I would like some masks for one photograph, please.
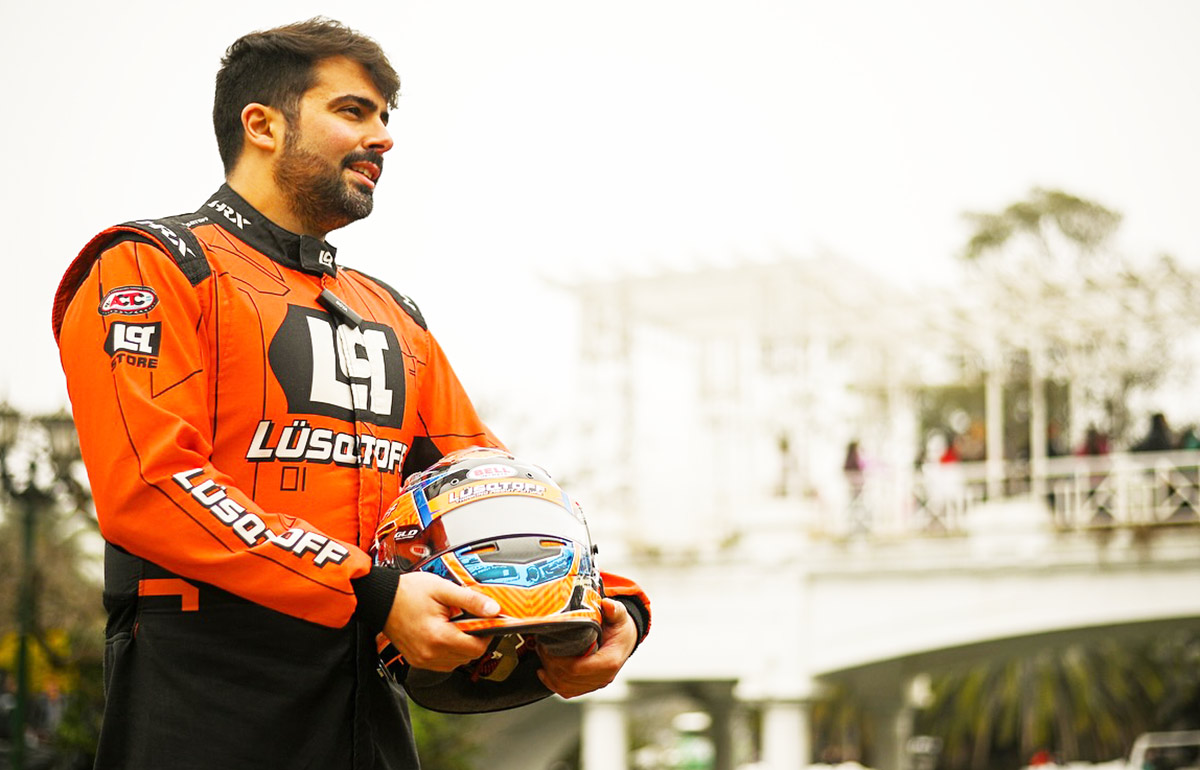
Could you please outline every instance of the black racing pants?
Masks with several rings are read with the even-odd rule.
[[[103,770],[418,770],[406,699],[376,672],[375,640],[354,622],[342,629],[331,629],[273,611],[206,584],[186,580],[110,545],[106,547],[105,604],[109,614],[105,654],[106,707],[95,767]]]

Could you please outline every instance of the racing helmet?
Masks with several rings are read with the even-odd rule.
[[[455,713],[473,713],[513,708],[551,695],[537,677],[539,646],[556,655],[580,655],[597,643],[601,626],[601,582],[587,525],[581,510],[543,469],[496,448],[474,447],[450,453],[426,470],[410,476],[382,518],[371,550],[376,564],[408,572],[427,571],[493,598],[502,608],[497,617],[481,618],[464,614],[452,620],[463,632],[492,638],[486,655],[447,674],[407,667],[391,645],[383,645],[380,659],[386,671],[404,684],[410,698],[427,709]]]

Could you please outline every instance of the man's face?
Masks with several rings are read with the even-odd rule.
[[[386,127],[388,116],[385,101],[362,66],[346,58],[336,57],[320,61],[315,68],[317,83],[301,97],[297,120],[288,124],[283,148],[274,167],[275,180],[292,210],[310,232],[326,233],[369,215],[373,206],[373,191],[382,170],[383,154],[394,145]]]

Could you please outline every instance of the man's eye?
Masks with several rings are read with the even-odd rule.
[[[342,108],[342,112],[350,114],[356,117],[362,117],[362,110],[359,106],[350,105]]]

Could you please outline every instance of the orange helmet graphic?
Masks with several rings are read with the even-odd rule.
[[[466,633],[492,637],[487,655],[449,674],[405,668],[393,650],[384,653],[384,662],[392,673],[406,673],[405,688],[416,703],[434,710],[464,713],[512,708],[550,695],[535,674],[540,662],[534,648],[539,646],[556,655],[583,655],[596,643],[601,627],[601,587],[588,528],[581,511],[541,468],[497,448],[470,448],[451,453],[425,471],[410,476],[380,523],[372,550],[376,564],[411,571],[427,571],[496,599],[502,612],[492,619],[463,615],[453,620]]]

